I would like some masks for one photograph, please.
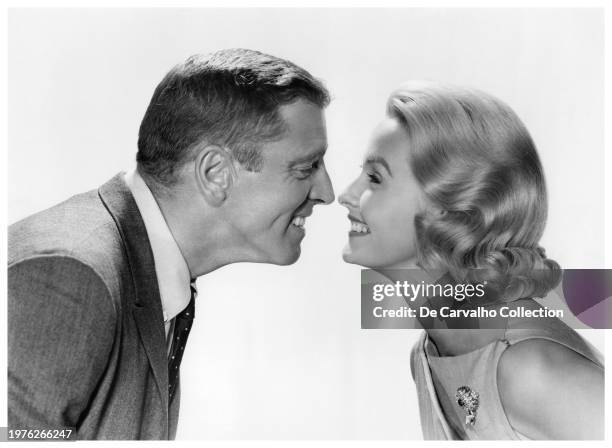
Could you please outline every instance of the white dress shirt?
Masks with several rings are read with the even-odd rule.
[[[135,200],[144,223],[151,246],[161,299],[166,337],[169,351],[171,342],[174,319],[189,304],[191,297],[190,284],[191,280],[187,264],[172,234],[154,197],[147,185],[137,171],[133,170],[125,174],[125,180]]]

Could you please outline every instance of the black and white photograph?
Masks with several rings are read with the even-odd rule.
[[[601,441],[606,439],[606,339],[612,324],[608,160],[606,156],[606,63],[607,8],[599,7],[418,7],[414,6],[326,7],[14,7],[7,8],[6,131],[6,275],[2,282],[3,356],[7,374],[0,382],[0,441],[112,440],[354,442],[446,440],[562,440]],[[481,314],[504,318],[490,323]]]

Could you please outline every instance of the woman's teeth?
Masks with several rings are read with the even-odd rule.
[[[295,216],[291,223],[291,224],[297,227],[302,228],[304,228],[303,227],[305,223],[305,217],[299,216]]]
[[[367,225],[360,223],[352,221],[351,222],[351,231],[359,233],[369,233],[370,231]]]

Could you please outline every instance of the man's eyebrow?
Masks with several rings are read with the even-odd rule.
[[[325,147],[320,149],[316,152],[315,153],[304,156],[291,161],[289,166],[293,166],[312,161],[322,158],[325,154],[327,148]]]
[[[379,156],[371,156],[366,159],[365,163],[368,164],[379,164],[383,166],[387,171],[390,176],[392,176],[392,173],[390,167],[388,163],[383,157]]]

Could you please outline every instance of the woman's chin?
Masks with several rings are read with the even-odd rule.
[[[370,268],[369,264],[368,264],[367,260],[357,254],[351,250],[351,249],[348,245],[344,249],[342,253],[342,258],[346,263],[353,264],[361,266],[365,268]]]
[[[347,263],[354,264],[358,264],[356,263],[354,255],[349,246],[350,245],[348,245],[343,248],[342,255],[343,261]]]
[[[353,264],[355,263],[353,260],[352,254],[349,252],[343,251],[342,253],[342,257],[343,261],[347,263]]]
[[[361,251],[356,251],[351,248],[350,244],[347,244],[342,251],[342,257],[344,262],[361,266],[367,269],[381,270],[382,269],[421,269],[416,263],[416,259],[413,257],[401,261],[385,259],[384,257],[378,259],[374,256],[366,256],[361,249]]]

